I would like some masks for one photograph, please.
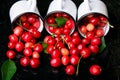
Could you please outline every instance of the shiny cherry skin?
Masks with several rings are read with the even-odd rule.
[[[13,33],[18,36],[21,36],[23,32],[23,28],[20,26],[18,26],[13,29]]]
[[[91,40],[91,44],[94,45],[98,45],[98,47],[101,43],[101,39],[96,37],[95,37]]]
[[[99,47],[96,45],[89,45],[89,49],[90,49],[92,53],[96,54],[99,53]]]
[[[20,58],[20,65],[24,67],[28,66],[30,61],[31,60],[27,57],[24,57]]]
[[[78,65],[79,59],[79,57],[75,55],[72,55],[70,58],[70,63],[73,65]]]
[[[61,57],[61,53],[58,49],[54,49],[51,54],[51,58],[60,58]]]
[[[15,47],[15,43],[10,41],[8,43],[8,48],[10,49],[14,49]]]
[[[15,34],[11,34],[10,36],[9,34],[9,39],[10,41],[15,43],[18,42],[18,38]]]
[[[70,61],[70,60],[69,56],[64,56],[64,54],[61,58],[61,61],[64,66],[68,65]]]
[[[33,68],[38,68],[40,65],[40,60],[35,58],[31,58],[30,61],[30,66]]]
[[[80,51],[80,55],[81,55],[83,59],[85,59],[89,57],[90,57],[91,53],[90,49],[88,48],[84,48]]]
[[[33,49],[35,51],[39,52],[39,53],[43,51],[43,49],[42,44],[39,43],[35,45]]]
[[[52,58],[50,61],[50,65],[53,67],[59,67],[61,64],[61,58]]]
[[[6,56],[10,59],[14,59],[16,54],[15,53],[13,50],[9,50],[6,52]]]
[[[68,65],[67,67],[66,65],[65,72],[67,75],[74,75],[75,73],[75,67],[72,65]]]
[[[54,24],[55,22],[55,18],[54,17],[51,17],[47,18],[47,23],[50,24]]]
[[[65,48],[62,48],[60,49],[62,56],[65,56],[69,55],[69,50],[68,49],[64,47]]]
[[[24,46],[23,42],[17,42],[15,46],[15,50],[19,52],[21,52],[23,50]]]
[[[32,53],[32,48],[28,47],[29,48],[25,48],[23,51],[23,54],[28,57],[30,57],[31,56],[33,52]]]

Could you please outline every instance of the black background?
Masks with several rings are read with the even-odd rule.
[[[109,32],[105,38],[107,46],[107,47],[102,53],[95,57],[92,57],[88,60],[81,62],[79,70],[79,75],[77,76],[67,76],[64,72],[64,67],[57,68],[53,68],[49,66],[49,56],[43,53],[41,56],[42,56],[41,61],[41,66],[37,69],[26,68],[21,67],[18,63],[19,60],[13,60],[16,62],[17,68],[18,68],[16,73],[13,77],[12,80],[119,80],[120,74],[120,0],[102,0],[106,5],[108,9],[109,19],[110,23],[114,26],[114,28],[109,30]],[[8,48],[7,47],[8,37],[12,32],[11,25],[9,17],[9,10],[13,3],[17,1],[18,0],[0,0],[0,68],[2,64],[6,59],[5,52],[6,52]],[[40,12],[42,17],[44,18],[46,14],[49,4],[52,0],[37,0],[37,6]],[[88,71],[89,66],[95,63],[99,64],[102,66],[103,70],[101,75],[97,76],[91,76]],[[76,5],[78,8],[79,4],[84,0],[73,0],[73,1]],[[42,34],[47,33],[44,29],[42,33]],[[1,72],[0,74],[0,80],[1,80]],[[43,36],[45,36],[44,34]]]

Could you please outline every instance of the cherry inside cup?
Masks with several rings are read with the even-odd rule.
[[[78,28],[79,33],[84,37],[86,37],[86,35],[90,32],[94,33],[95,37],[100,37],[104,36],[108,33],[109,29],[109,22],[107,17],[101,14],[97,13],[93,13],[91,14],[85,15],[85,16],[78,20],[77,26]]]
[[[73,33],[75,29],[75,21],[72,16],[67,13],[58,11],[59,12],[54,12],[50,13],[46,16],[44,20],[45,28],[49,34],[60,35],[69,35]]]
[[[40,32],[42,32],[43,28],[43,22],[42,17],[41,17],[38,15],[34,13],[26,13],[24,14],[23,14],[19,16],[13,21],[12,26],[13,29],[18,26],[21,26],[25,31],[25,29],[28,30],[31,28],[35,28]]]

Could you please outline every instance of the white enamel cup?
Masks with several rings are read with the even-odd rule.
[[[39,16],[40,24],[41,24],[38,30],[39,31],[41,32],[43,29],[43,20],[40,14],[36,5],[37,4],[36,0],[22,0],[15,2],[11,7],[9,12],[11,23],[12,23],[18,18],[22,15],[26,14],[27,13],[31,13],[35,14]]]
[[[46,13],[45,20],[47,17],[55,13],[57,13],[57,12],[63,12],[69,15],[69,16],[71,16],[72,19],[74,20],[74,24],[76,20],[76,16],[77,16],[77,8],[75,4],[72,0],[54,0],[50,4],[47,12],[47,14]],[[73,33],[74,30],[75,30],[75,26],[74,29],[70,32]],[[52,34],[47,29],[48,33]],[[46,23],[45,24],[46,24]],[[46,26],[46,25],[45,25]]]
[[[80,20],[87,16],[91,14],[99,14],[105,16],[108,20],[108,13],[107,8],[105,4],[105,3],[100,0],[85,0],[79,5],[78,9],[78,13],[77,16],[78,14],[77,21],[80,22]],[[103,31],[104,29],[105,34],[104,34],[105,36],[108,32],[110,27],[109,26],[109,21],[104,28]],[[84,37],[85,37],[81,32],[80,34]]]

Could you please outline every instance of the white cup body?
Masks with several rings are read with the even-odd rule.
[[[22,0],[15,2],[11,7],[9,12],[11,23],[12,23],[19,17],[24,14],[29,13],[33,13],[39,16],[40,16],[39,20],[40,18],[40,24],[41,22],[40,28],[37,30],[41,32],[43,29],[43,21],[41,16],[36,5],[36,0]]]

